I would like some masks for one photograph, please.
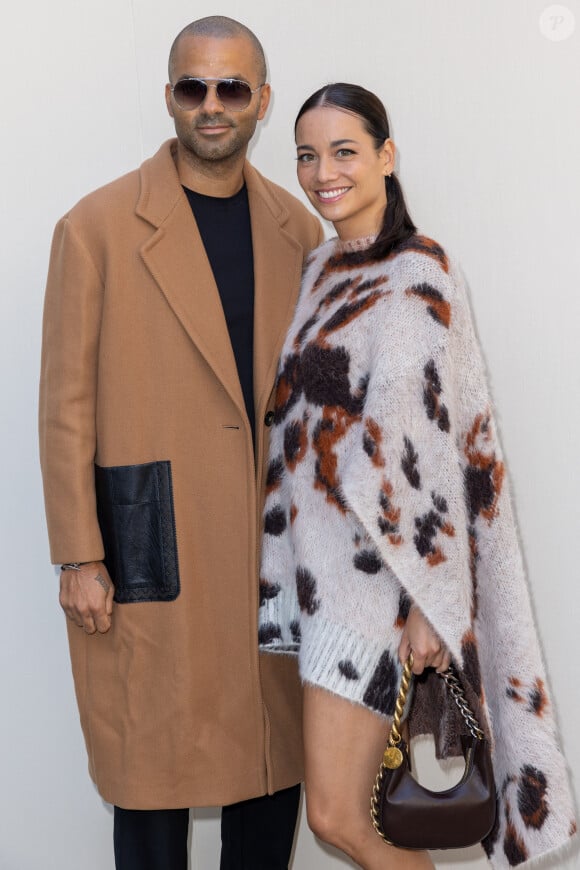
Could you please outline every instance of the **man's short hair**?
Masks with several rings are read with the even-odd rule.
[[[170,50],[168,65],[169,80],[173,83],[173,71],[178,43],[184,36],[199,37],[211,37],[223,39],[243,37],[250,41],[254,54],[261,85],[267,81],[267,71],[264,50],[256,35],[246,26],[235,20],[225,16],[208,16],[192,22],[182,29],[175,39]]]

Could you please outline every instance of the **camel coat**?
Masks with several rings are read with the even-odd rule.
[[[220,298],[192,213],[176,173],[171,140],[137,170],[87,196],[58,223],[54,236],[45,302],[40,405],[41,458],[52,562],[106,560],[117,589],[111,631],[90,636],[69,621],[68,628],[75,687],[92,776],[103,799],[125,808],[148,809],[227,804],[290,786],[302,779],[300,685],[291,659],[257,655],[258,554],[272,392],[278,357],[297,295],[304,257],[321,239],[321,225],[294,198],[246,164],[244,173],[249,195],[254,255],[255,289],[254,391],[256,414],[256,455]]]

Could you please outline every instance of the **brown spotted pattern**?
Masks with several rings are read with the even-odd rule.
[[[504,780],[501,790],[505,828],[503,836],[503,851],[510,866],[519,866],[531,857],[525,842],[519,830],[522,822],[526,829],[541,831],[550,813],[548,798],[548,782],[545,774],[533,765],[523,765],[517,776],[509,776]],[[498,815],[494,828],[483,844],[488,856],[492,853],[498,840],[501,820]],[[514,817],[514,810],[510,794],[515,795],[515,803],[521,824]]]
[[[480,666],[479,661],[477,640],[473,631],[470,628],[462,637],[461,647],[463,668],[464,673],[467,681],[473,690],[480,699],[482,698],[482,687]]]
[[[449,262],[444,250],[438,243],[424,236],[417,235],[411,237],[398,246],[394,254],[398,254],[404,251],[409,251],[423,254],[435,260],[445,273],[449,273]]]
[[[308,446],[308,416],[306,413],[301,421],[297,420],[291,422],[285,427],[284,434],[284,456],[287,467],[293,472],[296,468],[297,464],[303,460],[306,454]]]
[[[327,259],[312,286],[312,294],[316,293],[321,285],[328,280],[330,276],[339,278],[343,274],[352,270],[353,266],[360,265],[367,259],[364,252],[338,252]],[[346,280],[336,282],[330,292],[334,294],[329,301],[333,301],[341,297],[337,294],[345,295],[349,291],[356,292],[362,281],[362,277],[358,272],[353,277],[349,276]],[[382,276],[379,280],[386,281],[386,276]]]
[[[538,677],[535,681],[528,698],[528,710],[538,716],[542,717],[548,707],[549,703],[548,697],[544,681]]]
[[[276,640],[281,639],[282,634],[280,625],[275,623],[270,622],[260,626],[258,636],[259,644],[266,646]]]
[[[497,515],[499,499],[502,491],[505,472],[504,464],[496,457],[490,412],[476,416],[470,429],[464,437],[464,453],[467,463],[464,469],[464,492],[469,521],[467,528],[470,552],[470,572],[472,587],[472,619],[476,618],[478,611],[478,564],[480,559],[477,521],[480,516],[490,524]]]
[[[313,438],[313,446],[317,457],[315,467],[315,488],[320,489],[325,492],[327,501],[335,506],[344,513],[347,508],[341,489],[337,468],[338,460],[335,448],[338,443],[357,419],[357,417],[349,414],[343,409],[324,407],[321,419],[315,428]]]
[[[410,486],[416,489],[421,489],[421,480],[418,465],[418,454],[410,438],[404,436],[404,451],[401,458],[401,467]]]
[[[277,490],[280,486],[284,475],[284,461],[281,455],[271,460],[268,466],[266,481],[266,496]]]
[[[377,551],[374,548],[361,550],[355,554],[353,561],[354,567],[359,571],[369,574],[376,574],[384,567],[384,563]]]
[[[381,449],[382,441],[382,436],[380,428],[377,422],[369,416],[365,420],[365,428],[363,436],[363,448],[365,452],[369,457],[375,467],[382,468],[385,464],[385,460]]]
[[[360,674],[351,660],[341,660],[338,664],[338,668],[341,674],[348,680],[360,680]]]
[[[431,497],[433,507],[421,516],[415,518],[416,533],[413,540],[420,556],[426,559],[429,566],[434,567],[446,561],[446,557],[442,545],[438,540],[439,533],[451,538],[455,536],[455,527],[445,518],[448,508],[445,499],[432,492]]]
[[[448,433],[450,429],[449,413],[447,407],[441,400],[442,388],[440,377],[435,363],[432,359],[425,365],[424,374],[423,402],[429,419],[437,423],[439,429],[444,432]]]
[[[298,620],[294,620],[290,623],[290,627],[293,643],[299,644],[301,640],[301,629],[300,624]]]
[[[283,534],[287,527],[287,520],[285,510],[279,505],[275,505],[267,511],[264,517],[264,533],[270,535],[277,537]]]
[[[259,591],[260,595],[259,602],[260,607],[264,605],[265,602],[276,597],[279,593],[281,588],[279,584],[274,584],[263,578],[260,578],[259,585]]]
[[[471,584],[471,618],[472,622],[476,619],[479,608],[477,566],[479,559],[479,555],[477,533],[474,526],[468,526],[469,559],[469,564]]]
[[[387,535],[391,544],[395,545],[399,545],[404,541],[399,531],[399,526],[401,514],[401,509],[393,504],[393,485],[384,477],[379,496],[379,503],[381,510],[378,519],[378,526],[382,535]]]
[[[389,651],[385,650],[380,659],[376,669],[367,686],[363,700],[366,705],[385,715],[393,715],[395,704],[398,693],[399,677],[399,669],[398,664]]]
[[[464,452],[467,462],[464,474],[465,491],[471,524],[482,515],[490,524],[497,514],[499,497],[502,491],[505,472],[504,464],[496,458],[490,413],[477,415],[470,430],[465,437]]]
[[[399,603],[397,616],[395,622],[395,627],[399,629],[403,628],[407,620],[412,601],[409,595],[403,590],[402,590],[399,597]]]
[[[526,846],[521,836],[519,835],[515,826],[511,819],[511,808],[509,802],[506,801],[506,811],[507,821],[504,834],[503,849],[510,866],[517,866],[525,862],[529,856]]]
[[[337,282],[319,303],[316,310],[304,323],[298,332],[294,340],[294,349],[299,352],[307,337],[324,315],[324,310],[341,298],[346,298],[345,302],[333,316],[322,325],[315,340],[320,342],[327,335],[354,319],[354,317],[371,307],[386,291],[384,287],[387,280],[386,276],[381,276],[371,281],[364,281],[358,276]],[[367,291],[372,291],[367,298],[362,300],[357,298]],[[382,287],[381,291],[377,291],[378,287]]]
[[[303,567],[298,567],[296,573],[296,583],[298,599],[300,610],[312,616],[320,607],[321,602],[316,596],[317,586],[316,581],[311,572],[307,569]]]
[[[518,809],[526,827],[540,830],[549,814],[549,808],[546,795],[547,789],[547,781],[544,773],[531,765],[526,765],[521,769],[518,787]]]
[[[523,703],[525,701],[525,697],[521,690],[522,685],[520,680],[514,676],[509,679],[509,684],[506,692],[507,696],[513,700],[519,703]]]
[[[450,304],[437,289],[426,283],[422,283],[409,288],[405,291],[408,296],[415,296],[427,304],[427,310],[431,317],[438,323],[448,329],[451,321],[451,308]]]
[[[541,678],[537,677],[531,687],[524,686],[521,680],[514,676],[509,678],[506,694],[509,698],[517,703],[524,705],[527,711],[536,715],[542,717],[546,711],[549,705],[548,697],[544,681]]]

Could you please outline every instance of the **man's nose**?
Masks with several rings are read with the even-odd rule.
[[[206,113],[211,114],[220,113],[224,111],[223,105],[219,99],[217,93],[217,83],[211,83],[207,85],[207,91],[203,102],[202,107]]]

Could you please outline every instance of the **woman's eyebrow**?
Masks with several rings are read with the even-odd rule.
[[[340,140],[335,140],[330,143],[330,147],[337,147],[346,144],[357,144],[356,140],[346,139],[342,139]],[[298,150],[302,149],[315,150],[313,146],[306,144],[302,145],[297,145]]]

